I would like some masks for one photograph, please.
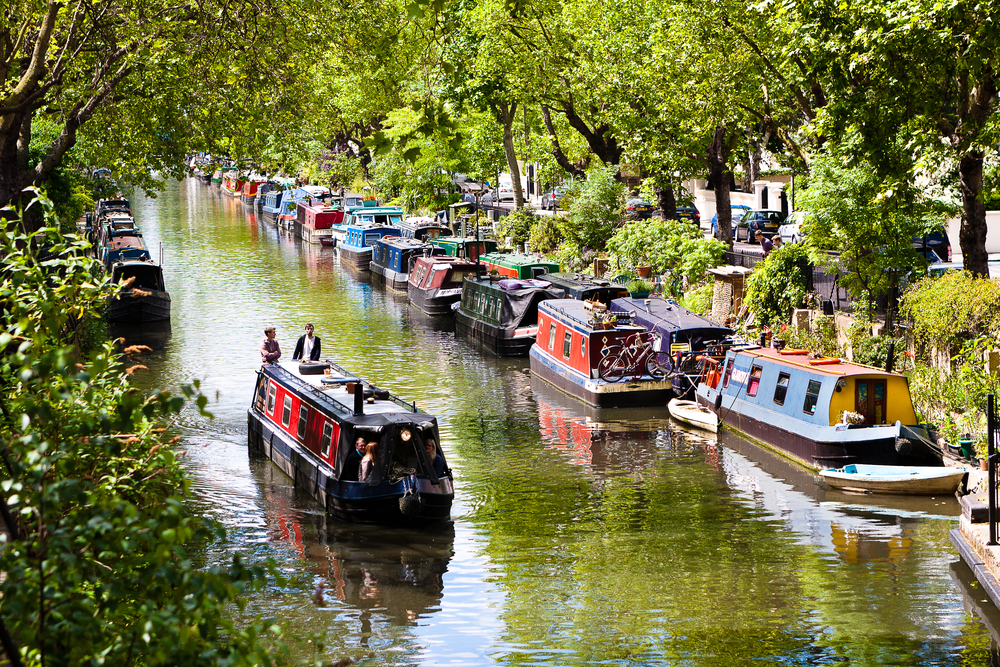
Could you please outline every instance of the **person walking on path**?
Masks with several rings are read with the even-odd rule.
[[[305,326],[305,334],[299,337],[294,350],[292,358],[294,360],[304,359],[314,361],[319,361],[321,353],[321,342],[319,337],[314,335],[314,325],[308,322]]]
[[[276,338],[276,332],[275,327],[269,326],[264,329],[265,337],[260,346],[260,350],[262,363],[272,363],[277,361],[281,355],[280,347]]]

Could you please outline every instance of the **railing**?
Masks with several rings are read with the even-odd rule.
[[[1000,460],[1000,455],[997,450],[1000,443],[1000,421],[996,413],[995,396],[991,394],[988,398],[987,407],[987,459],[988,481],[988,505],[989,545],[993,546],[997,545],[997,529],[998,517],[997,506],[998,502],[997,493],[997,464]]]

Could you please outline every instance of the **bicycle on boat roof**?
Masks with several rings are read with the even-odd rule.
[[[648,332],[638,332],[625,338],[623,345],[614,347],[600,361],[597,368],[600,378],[608,382],[618,382],[628,375],[637,380],[646,374],[654,380],[663,380],[676,374],[669,353],[658,351],[655,344],[661,339],[659,334]]]

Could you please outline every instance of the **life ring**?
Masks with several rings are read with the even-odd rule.
[[[829,365],[842,363],[840,358],[818,358],[816,359],[812,359],[808,361],[809,365],[817,366],[818,365]]]
[[[809,350],[805,349],[788,348],[784,348],[778,351],[780,355],[804,355],[809,353]]]

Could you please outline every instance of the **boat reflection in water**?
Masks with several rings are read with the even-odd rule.
[[[167,320],[154,322],[140,323],[109,323],[109,336],[110,340],[123,339],[122,347],[134,345],[145,345],[154,350],[162,350],[166,348],[172,335],[171,322]]]
[[[316,509],[306,494],[295,490],[273,465],[263,470],[268,541],[289,546],[306,564],[314,579],[313,603],[321,608],[345,605],[360,610],[363,636],[371,633],[371,621],[384,619],[393,625],[415,625],[417,620],[439,610],[443,594],[443,578],[453,554],[455,531],[452,522],[420,530],[340,522],[321,511],[303,511],[294,507]]]

